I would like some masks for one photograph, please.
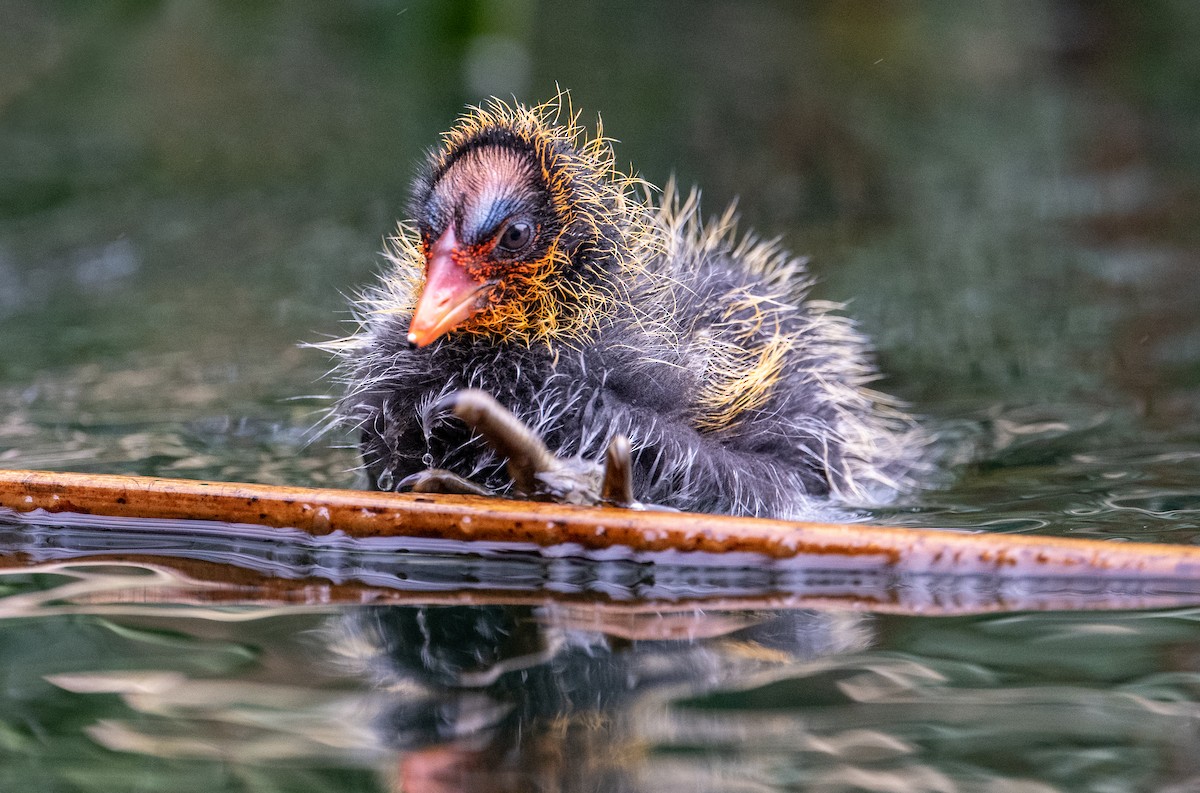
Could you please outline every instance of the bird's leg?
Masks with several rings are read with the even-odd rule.
[[[553,468],[554,458],[537,435],[487,393],[476,389],[469,389],[452,394],[434,405],[434,410],[448,410],[478,433],[500,454],[508,458],[508,469],[515,488],[525,495],[534,495],[538,489],[537,473]],[[436,468],[418,472],[407,477],[400,482],[398,488],[417,492],[477,495],[496,495],[489,490],[451,471]]]
[[[536,434],[486,392],[470,389],[453,394],[438,406],[449,407],[455,415],[483,437],[499,455],[507,458],[509,474],[517,491],[526,497],[547,499],[563,503],[591,505],[606,503],[622,506],[633,506],[629,442],[624,437],[616,436],[607,448],[605,464],[579,458],[559,458],[554,456]]]
[[[440,403],[438,407],[449,407],[455,415],[485,439],[499,455],[508,459],[508,469],[515,488],[528,496],[537,492],[537,475],[554,467],[554,457],[537,435],[486,392],[476,389],[467,389],[451,395]]]

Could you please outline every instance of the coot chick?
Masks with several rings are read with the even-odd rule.
[[[451,411],[463,389],[479,389],[509,411],[557,456],[587,471],[616,438],[610,458],[621,463],[621,438],[627,438],[634,499],[681,510],[782,517],[811,516],[830,503],[875,504],[911,486],[926,437],[892,400],[866,387],[878,375],[864,336],[832,304],[812,299],[804,260],[754,236],[737,234],[733,209],[705,223],[694,192],[681,199],[670,184],[657,201],[647,183],[616,170],[610,140],[584,130],[564,95],[545,105],[530,107],[493,100],[465,113],[431,153],[413,188],[409,223],[390,241],[388,274],[357,302],[359,332],[332,344],[346,391],[334,414],[357,433],[370,487],[386,490],[418,484],[456,491],[455,481],[495,493],[515,492],[506,457],[522,454],[510,443],[498,451]],[[579,489],[535,468],[517,475],[516,494],[598,501],[596,478]],[[489,413],[489,400],[472,391],[466,411]]]

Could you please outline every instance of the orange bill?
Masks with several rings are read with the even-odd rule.
[[[433,245],[428,254],[425,285],[410,323],[407,340],[413,347],[424,347],[458,327],[482,308],[487,294],[493,286],[491,282],[471,274],[467,266],[468,254],[459,247],[452,224]]]

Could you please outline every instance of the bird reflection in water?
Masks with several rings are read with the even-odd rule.
[[[343,659],[371,679],[376,688],[373,725],[381,742],[398,753],[391,786],[412,793],[464,793],[468,791],[632,791],[658,789],[662,768],[649,761],[655,740],[670,736],[666,710],[671,699],[739,685],[758,684],[808,658],[865,648],[871,636],[861,615],[825,612],[654,614],[613,621],[588,608],[544,610],[510,606],[383,608],[354,611],[337,620],[334,643]]]

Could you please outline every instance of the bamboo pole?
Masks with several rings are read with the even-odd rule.
[[[1019,578],[1095,578],[1150,580],[1200,580],[1200,547],[888,527],[870,525],[800,522],[711,515],[575,506],[463,496],[439,496],[271,486],[144,477],[13,470],[0,470],[0,506],[19,512],[76,513],[80,515],[225,522],[231,536],[237,536],[237,524],[296,529],[319,536],[337,532],[356,538],[401,538],[500,543],[547,550],[563,555],[666,554],[709,555],[706,564],[747,565],[746,553],[765,562],[791,564],[812,569],[871,569],[923,575],[988,575]]]

